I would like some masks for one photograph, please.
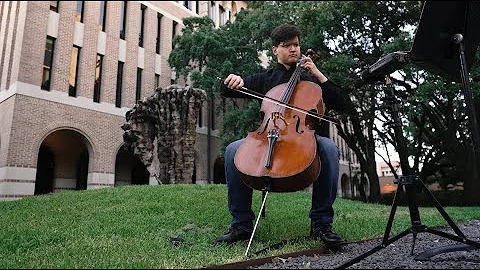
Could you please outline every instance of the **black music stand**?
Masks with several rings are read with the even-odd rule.
[[[410,56],[412,62],[430,71],[457,81],[462,81],[468,106],[470,110],[470,121],[472,128],[475,157],[478,162],[478,150],[479,136],[471,94],[468,82],[468,69],[472,63],[472,59],[477,49],[480,38],[474,31],[480,26],[480,2],[472,2],[440,1],[436,2],[425,1],[420,22],[415,37]],[[398,186],[393,201],[392,207],[383,239],[381,244],[338,267],[342,269],[350,266],[409,234],[413,233],[413,243],[411,251],[412,256],[417,234],[421,232],[431,233],[460,243],[462,244],[445,246],[424,252],[414,259],[419,260],[426,260],[435,255],[448,252],[480,248],[480,243],[467,239],[419,177],[406,174],[395,181]],[[416,199],[416,193],[421,188],[433,201],[437,209],[456,234],[448,233],[434,229],[422,224]],[[409,172],[410,168],[407,162],[407,157],[401,122],[399,117],[397,105],[389,75],[386,74],[386,96],[391,106],[391,112],[393,120],[393,127],[402,169],[403,172]],[[412,227],[390,238],[391,228],[398,203],[397,199],[398,191],[405,186]],[[474,172],[477,178],[473,180],[478,181],[478,174]]]
[[[425,1],[419,26],[417,30],[412,48],[409,54],[412,62],[426,70],[456,82],[462,82],[468,113],[471,131],[475,162],[474,165],[480,163],[480,133],[468,77],[469,73],[468,71],[471,66],[480,41],[480,34],[478,30],[480,26],[480,2],[474,1]],[[475,181],[480,181],[478,169],[475,175]]]

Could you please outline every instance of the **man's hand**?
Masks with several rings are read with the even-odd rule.
[[[303,68],[308,71],[308,72],[314,76],[322,83],[326,82],[328,80],[321,71],[319,71],[317,67],[313,61],[309,56],[302,55],[302,58],[303,62],[301,66]]]
[[[244,86],[244,82],[242,78],[240,76],[233,74],[231,74],[227,76],[227,77],[224,81],[224,83],[228,88],[236,90],[237,89],[239,89]]]

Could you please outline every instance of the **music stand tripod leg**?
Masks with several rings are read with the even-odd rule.
[[[430,232],[463,243],[470,240],[465,239],[463,234],[433,195],[417,175],[409,175],[410,169],[409,165],[406,162],[407,158],[405,138],[403,136],[402,126],[399,115],[399,110],[397,106],[397,100],[394,95],[394,89],[391,83],[390,77],[387,74],[386,79],[387,90],[385,93],[390,101],[391,109],[390,109],[394,124],[393,126],[402,169],[408,175],[398,178],[399,188],[403,185],[405,186],[412,227],[410,229],[413,234],[413,244],[411,252],[412,256],[416,239],[416,235],[420,232]],[[451,226],[458,236],[451,235],[431,229],[421,223],[420,216],[416,199],[417,187],[421,187],[424,192],[433,200],[437,209],[450,226]]]
[[[416,180],[422,183],[424,192],[433,200],[436,207],[442,216],[447,222],[456,235],[442,231],[437,230],[432,228],[426,227],[424,231],[428,233],[434,234],[460,243],[461,244],[453,244],[439,247],[428,250],[416,256],[414,260],[423,261],[427,261],[432,257],[439,254],[458,251],[468,251],[480,248],[480,243],[474,241],[467,238],[450,217],[446,212],[438,201],[430,191],[423,183],[420,179]]]
[[[415,260],[426,261],[431,257],[443,253],[458,251],[462,250],[466,251],[477,248],[480,248],[480,243],[467,239],[466,237],[446,212],[439,202],[419,177],[415,176],[412,180],[414,184],[415,183],[419,183],[424,191],[434,203],[436,208],[450,227],[456,234],[456,235],[438,230],[421,225],[417,232],[424,232],[434,234],[460,243],[462,244],[444,246],[428,250],[415,257]],[[413,256],[413,247],[411,253]]]
[[[405,236],[412,232],[413,239],[411,255],[413,255],[416,237],[419,232],[427,232],[478,248],[480,248],[480,243],[467,239],[442,207],[438,201],[428,189],[418,176],[410,175],[400,177],[393,182],[398,184],[389,218],[382,243],[376,247],[345,263],[337,268],[342,269],[348,267],[374,253]],[[457,234],[455,235],[429,228],[421,223],[420,216],[416,199],[417,184],[420,184],[422,188],[433,200],[437,209],[442,216]],[[389,239],[388,239],[397,206],[397,195],[402,186],[405,186],[411,222],[411,227]],[[391,85],[389,76],[387,74],[386,78],[388,89],[387,94],[391,100],[394,131],[398,146],[398,150],[401,161],[406,161],[405,143],[403,136],[402,128],[396,105],[394,101],[393,89]],[[432,256],[442,253],[461,250],[469,250],[473,248],[463,244],[461,245],[452,245],[425,252],[416,257],[425,260]],[[401,164],[404,172],[410,168],[405,164]]]
[[[412,229],[408,229],[394,236],[389,239],[390,233],[398,203],[398,192],[403,184],[399,183],[394,196],[391,209],[382,242],[380,244],[358,256],[337,267],[337,269],[344,269],[360,261],[369,256],[386,247],[390,244],[396,241],[410,233]]]

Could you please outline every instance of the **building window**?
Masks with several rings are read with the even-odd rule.
[[[209,17],[212,19],[215,24],[216,22],[216,10],[215,3],[214,1],[210,1],[209,8]]]
[[[139,38],[139,46],[142,47],[143,47],[144,28],[145,18],[145,16],[146,6],[142,4],[141,6],[140,13],[140,21]]]
[[[55,38],[48,36],[47,37],[44,58],[43,68],[42,79],[41,89],[46,90],[50,90],[51,74],[52,67],[53,61],[54,48],[55,42]]]
[[[100,8],[99,25],[99,30],[105,32],[106,22],[107,5],[107,1],[101,1],[100,4]]]
[[[69,83],[69,96],[76,97],[77,95],[77,87],[78,75],[78,71],[80,56],[80,48],[76,46],[75,45],[72,49],[71,58],[70,70]]]
[[[83,23],[83,19],[84,5],[84,1],[77,1],[76,12],[76,21]]]
[[[170,78],[170,82],[172,85],[177,83],[177,79],[176,72],[173,68],[171,74]]]
[[[222,6],[219,6],[220,14],[220,26],[221,26],[225,25],[227,20],[228,20],[226,11],[225,10]]]
[[[211,103],[210,113],[211,121],[211,130],[215,130],[216,126],[216,120],[215,105],[215,101],[213,98],[210,103]]]
[[[141,93],[142,75],[142,70],[141,68],[137,68],[137,73],[136,90],[136,96],[135,94],[136,101],[140,100],[141,98]]]
[[[116,96],[115,102],[115,106],[120,108],[121,107],[122,97],[122,90],[123,86],[122,83],[123,79],[124,63],[119,61],[118,64],[117,77]]]
[[[193,5],[192,1],[183,1],[184,3],[184,7],[185,7],[190,10],[193,10]]]
[[[50,10],[56,12],[58,12],[58,9],[59,1],[50,1]]]
[[[120,38],[124,40],[125,39],[126,27],[127,6],[127,1],[122,1],[121,6],[120,26]]]
[[[172,33],[172,49],[173,47],[173,41],[175,37],[176,33],[176,27],[177,29],[178,22],[174,21],[173,20]]]
[[[163,15],[159,13],[157,15],[157,29],[156,46],[156,53],[159,54],[160,54],[161,35],[161,22]]]
[[[160,75],[159,74],[155,74],[155,85],[157,89],[160,85]]]
[[[203,108],[200,108],[199,111],[197,121],[198,127],[202,127],[203,125]]]
[[[101,85],[102,73],[103,59],[103,55],[97,54],[96,62],[95,77],[94,90],[93,101],[99,103],[100,101],[100,95]]]

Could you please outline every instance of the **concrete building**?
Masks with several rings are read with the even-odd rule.
[[[387,193],[395,192],[398,185],[394,184],[395,177],[389,165],[385,162],[377,162],[377,174],[379,178],[379,180],[380,190],[382,194]],[[392,161],[392,167],[394,168],[395,172],[399,177],[402,176],[402,170],[399,161]]]
[[[244,1],[3,1],[0,4],[0,157],[0,200],[13,200],[33,195],[70,190],[94,189],[132,184],[157,184],[157,180],[152,179],[139,159],[124,149],[121,125],[125,123],[125,114],[138,100],[153,94],[156,88],[178,83],[168,63],[173,37],[181,32],[183,18],[191,16],[210,16],[218,27],[235,18],[235,14],[248,6]],[[218,128],[209,131],[206,126],[208,114],[205,107],[197,128],[195,172],[191,183],[209,183],[220,177],[214,173],[219,151]],[[331,136],[339,146],[341,154],[341,166],[339,194],[346,196],[354,195],[348,182],[358,165],[352,152],[336,133],[335,129],[330,129]]]
[[[124,150],[121,125],[125,122],[125,113],[140,99],[154,93],[156,86],[169,86],[174,78],[167,61],[172,47],[173,36],[180,33],[183,18],[190,16],[209,16],[219,25],[234,18],[235,14],[247,6],[243,1],[3,1],[0,4],[0,111],[0,200],[11,200],[33,195],[68,190],[92,189],[130,184],[155,184],[137,158]],[[196,182],[206,181],[206,155],[198,155]],[[204,153],[206,132],[204,127],[198,127],[197,152]]]
[[[335,143],[339,149],[340,158],[338,190],[338,195],[342,197],[355,197],[360,195],[359,187],[354,185],[354,179],[360,171],[360,165],[356,156],[354,152],[350,149],[345,141],[338,134],[338,130],[334,124],[330,124],[329,129],[329,136]]]

